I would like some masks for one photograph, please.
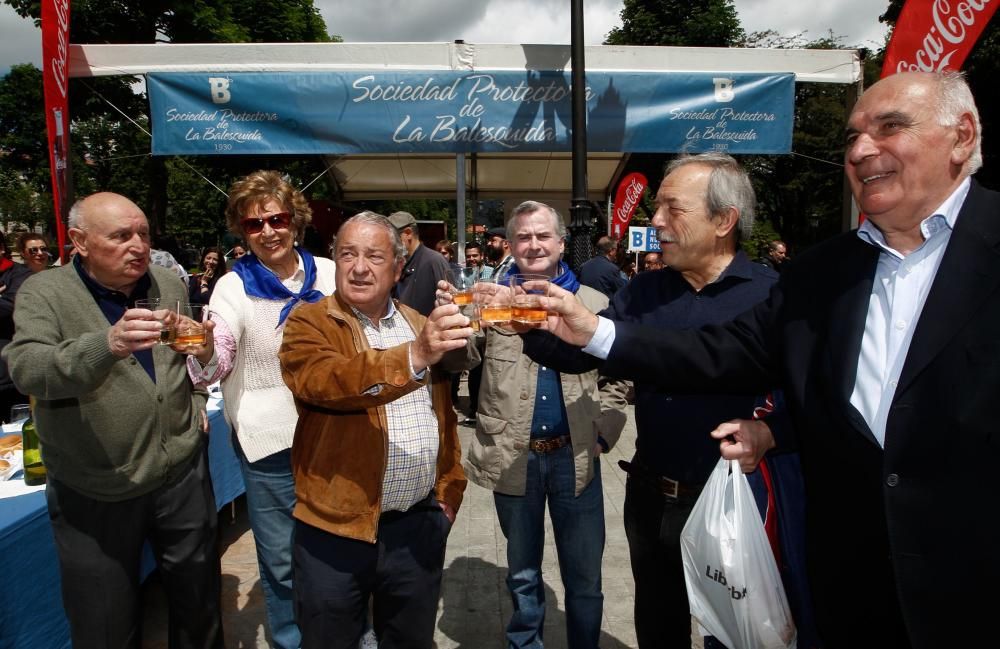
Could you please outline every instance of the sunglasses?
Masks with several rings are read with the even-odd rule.
[[[265,223],[270,226],[273,230],[281,230],[288,229],[292,220],[292,214],[285,212],[282,212],[262,217],[250,217],[242,219],[241,226],[245,233],[250,234],[256,234],[263,231]]]
[[[26,249],[28,253],[33,255],[36,254],[48,254],[49,252],[46,247],[30,247]]]

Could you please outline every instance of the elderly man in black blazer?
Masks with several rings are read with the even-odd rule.
[[[826,648],[995,646],[993,595],[1000,584],[1000,507],[997,503],[996,458],[1000,453],[1000,333],[1000,194],[982,188],[970,177],[981,165],[979,116],[970,90],[957,73],[902,73],[879,81],[860,98],[848,121],[844,167],[856,201],[868,218],[860,229],[818,245],[791,262],[767,301],[726,325],[671,332],[597,319],[562,293],[549,300],[549,330],[601,359],[604,374],[658,383],[666,389],[755,391],[780,382],[794,421],[806,481],[808,565],[818,624]],[[723,454],[753,464],[775,441],[755,438],[746,427],[719,429]],[[527,351],[541,357],[561,354],[551,335],[529,334]],[[589,355],[561,352],[564,360],[578,364]]]

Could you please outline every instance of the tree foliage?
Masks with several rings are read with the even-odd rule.
[[[22,175],[26,183],[37,191],[43,191],[48,183],[48,165],[39,166],[38,161],[47,159],[47,148],[45,115],[43,110],[25,110],[25,106],[43,106],[41,72],[31,64],[13,65],[6,77],[0,80],[0,151],[3,151],[2,165],[5,169]]]
[[[160,42],[183,43],[214,42],[321,42],[340,39],[328,34],[323,19],[311,0],[233,0],[226,2],[215,0],[188,0],[184,2],[161,0],[74,0],[71,24],[71,43],[145,43]],[[38,0],[2,0],[24,18],[31,18],[40,25],[41,4]]]
[[[725,47],[738,43],[744,38],[744,32],[732,0],[625,0],[621,14],[622,26],[614,28],[608,33],[605,43],[615,45],[647,45]]]
[[[840,84],[797,83],[795,89],[795,105],[791,155],[745,156],[742,160],[750,172],[758,199],[757,219],[762,228],[772,230],[792,248],[798,250],[834,235],[843,229],[844,191],[843,158],[843,138],[848,88]],[[769,31],[752,34],[747,41],[747,46],[835,49],[844,47],[840,39],[832,34],[812,41],[804,41],[801,36],[783,37]]]
[[[154,158],[150,153],[148,109],[146,96],[134,92],[135,79],[129,76],[70,80],[71,139],[74,157],[74,184],[77,197],[100,189],[122,193],[144,208],[154,232],[180,235],[199,246],[217,242],[223,231],[222,216],[223,194],[202,178],[203,175],[224,189],[237,177],[257,168],[297,169],[299,176],[311,179],[323,168],[317,159],[292,163],[284,159],[234,158]],[[69,39],[74,43],[218,43],[241,42],[321,42],[340,39],[327,34],[325,23],[311,0],[190,0],[183,2],[160,0],[74,0]],[[18,151],[17,156],[0,156],[0,180],[5,187],[19,179],[41,195],[50,184],[43,112],[23,110],[23,106],[42,106],[41,73],[32,66],[18,66],[2,82],[18,92],[2,91],[0,100],[0,151]],[[23,17],[40,22],[41,3],[36,0],[2,0]],[[50,198],[40,218],[52,221]],[[8,128],[4,120],[17,122],[18,129]],[[11,191],[9,196],[24,196],[23,192]]]

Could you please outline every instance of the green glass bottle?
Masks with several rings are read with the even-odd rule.
[[[40,443],[33,418],[34,398],[31,397],[31,414],[22,427],[23,469],[25,484],[31,486],[46,484],[47,473],[42,460]]]

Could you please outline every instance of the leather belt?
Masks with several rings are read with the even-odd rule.
[[[703,489],[703,484],[682,483],[667,477],[658,475],[650,471],[635,458],[631,462],[619,460],[618,465],[633,479],[649,488],[670,498],[677,499],[696,499]]]
[[[564,435],[555,437],[532,439],[529,442],[529,449],[535,453],[546,454],[569,445],[571,442],[570,436]]]

